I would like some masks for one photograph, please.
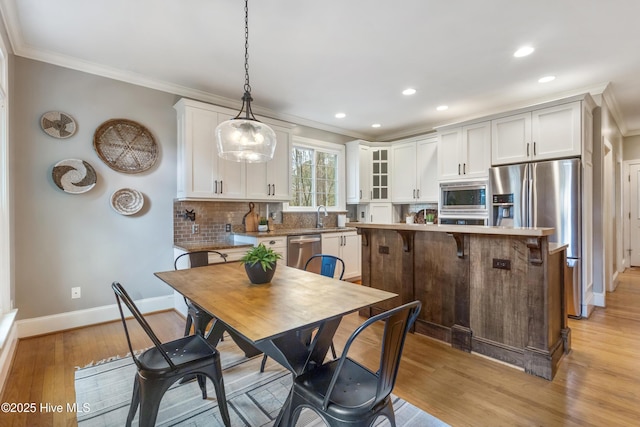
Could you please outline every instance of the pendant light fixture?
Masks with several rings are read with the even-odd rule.
[[[245,0],[245,75],[244,94],[242,98],[243,103],[240,111],[237,116],[218,125],[215,131],[215,137],[219,156],[225,159],[240,162],[247,162],[251,163],[266,162],[273,158],[276,145],[276,136],[274,131],[269,127],[256,119],[251,109],[251,88],[249,80],[248,51],[248,0]],[[245,115],[241,117],[244,109]]]

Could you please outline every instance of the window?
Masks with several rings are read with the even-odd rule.
[[[331,208],[342,208],[344,204],[343,191],[339,184],[344,182],[343,176],[344,162],[344,146],[300,138],[294,138],[292,150],[291,175],[291,192],[292,198],[288,206],[291,209],[305,210],[315,209],[321,205]]]

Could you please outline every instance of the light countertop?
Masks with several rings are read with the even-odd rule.
[[[295,235],[330,233],[350,231],[356,231],[356,228],[352,227],[328,227],[324,228],[292,228],[288,229],[284,228],[276,228],[275,230],[266,232],[233,232],[234,235],[262,238],[263,237],[273,237]]]
[[[555,233],[555,229],[547,227],[504,227],[473,225],[452,225],[432,224],[434,225],[397,223],[393,224],[379,224],[350,222],[346,224],[349,227],[376,229],[401,230],[411,231],[475,234],[514,236],[537,237],[548,236]]]

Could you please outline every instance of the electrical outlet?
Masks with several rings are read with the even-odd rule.
[[[81,298],[81,288],[79,287],[75,287],[71,288],[71,297],[72,299],[76,299]]]
[[[225,231],[227,232],[231,232],[231,224],[226,224],[225,227]]]
[[[198,234],[199,232],[199,224],[194,224],[196,223],[192,224],[192,234]]]

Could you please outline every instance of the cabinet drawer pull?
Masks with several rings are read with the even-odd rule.
[[[274,240],[272,240],[270,241],[269,242],[270,245],[275,245],[276,243],[276,241]]]

